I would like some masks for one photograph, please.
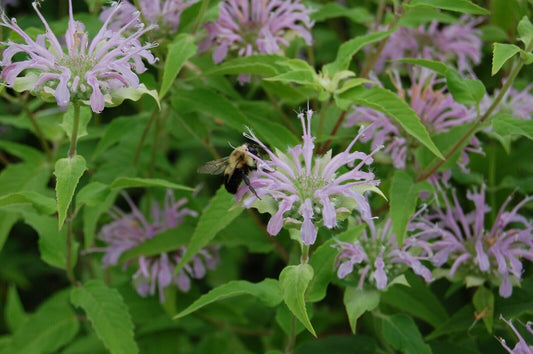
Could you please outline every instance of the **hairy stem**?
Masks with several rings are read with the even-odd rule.
[[[80,114],[80,105],[78,102],[74,102],[74,119],[72,131],[71,135],[70,148],[69,146],[68,156],[69,158],[73,158],[76,154],[77,143],[78,135],[79,124]]]

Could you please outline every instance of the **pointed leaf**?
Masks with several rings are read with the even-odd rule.
[[[328,19],[340,17],[344,17],[348,18],[353,22],[363,24],[368,22],[372,20],[372,17],[366,8],[362,7],[355,7],[351,6],[348,8],[341,5],[335,2],[329,2],[331,3],[326,3],[316,11],[311,14],[311,19],[318,22],[321,22]]]
[[[474,317],[474,309],[471,303],[463,307],[455,312],[448,320],[444,322],[424,339],[428,341],[433,340],[444,335],[455,333],[464,333],[468,331],[472,324]]]
[[[279,277],[280,284],[283,294],[283,299],[286,305],[299,321],[306,327],[308,331],[316,337],[316,333],[309,319],[306,308],[305,297],[309,284],[313,277],[313,268],[308,264],[302,264],[294,266],[288,266],[283,269]]]
[[[39,213],[48,215],[54,213],[56,210],[56,201],[52,198],[46,197],[37,192],[29,191],[23,191],[8,194],[0,197],[0,208],[4,208],[11,209],[15,206],[26,205],[31,205]]]
[[[119,189],[141,187],[160,187],[173,189],[177,190],[194,191],[194,189],[187,186],[181,185],[176,184],[162,179],[152,178],[139,178],[121,177],[117,177],[113,182],[110,187],[112,189]]]
[[[343,299],[344,305],[348,316],[351,329],[354,334],[356,333],[356,326],[358,318],[362,316],[365,312],[374,310],[379,305],[380,299],[380,291],[373,289],[360,289],[356,287],[348,287],[345,291]]]
[[[126,99],[134,101],[138,101],[144,94],[151,96],[156,102],[158,106],[159,110],[161,109],[159,96],[156,90],[149,90],[145,85],[141,83],[137,88],[130,87],[126,87],[113,90],[111,103],[106,102],[106,107],[114,107],[119,105]],[[88,100],[83,103],[88,103]]]
[[[474,294],[472,301],[477,314],[481,316],[485,325],[487,329],[488,333],[492,334],[493,327],[494,313],[494,300],[495,302],[494,294],[490,290],[483,286],[480,286]]]
[[[524,43],[524,45],[527,49],[530,45],[533,41],[533,25],[530,21],[528,17],[529,16],[523,16],[519,23],[517,27],[517,29],[519,36],[519,40]]]
[[[270,81],[276,81],[289,84],[293,83],[296,84],[305,85],[317,88],[321,86],[317,83],[316,73],[314,71],[302,70],[291,70],[291,71],[277,75],[272,77],[266,78],[263,80]]]
[[[66,218],[67,211],[71,202],[77,185],[81,177],[87,168],[85,160],[81,155],[77,155],[71,158],[65,158],[59,159],[56,163],[54,173],[56,177],[56,192],[58,216],[58,227],[60,231]]]
[[[454,99],[456,102],[464,104],[476,104],[480,102],[483,98],[486,92],[485,86],[480,80],[470,79],[464,79],[454,70],[449,69],[446,73],[446,81],[448,88]]]
[[[37,165],[44,161],[45,157],[42,152],[33,148],[29,146],[16,143],[5,140],[0,140],[0,149],[5,151],[12,155],[16,156],[22,160],[33,164]]]
[[[526,120],[518,118],[508,114],[496,114],[492,120],[492,124],[494,131],[502,136],[515,135],[520,135],[525,137],[533,141],[533,120]]]
[[[439,158],[443,159],[442,155],[431,139],[424,125],[421,123],[419,118],[409,105],[395,94],[389,90],[379,87],[373,87],[369,89],[360,87],[356,87],[340,94],[336,96],[337,101],[349,103],[353,103],[369,107],[377,110],[396,120],[405,130],[408,133],[417,139]],[[340,103],[341,108],[346,105]]]
[[[197,52],[197,47],[192,36],[188,34],[182,33],[175,38],[174,42],[168,45],[168,51],[167,56],[165,59],[165,63],[159,96],[161,99],[165,96],[176,78],[179,72],[187,60],[194,56]]]
[[[281,68],[278,64],[288,58],[277,55],[263,55],[257,54],[249,56],[237,58],[225,61],[212,69],[205,72],[204,75],[246,74],[254,74],[264,76],[272,76],[280,72]]]
[[[85,312],[97,335],[111,353],[138,353],[139,350],[134,339],[133,324],[126,305],[120,293],[115,289],[108,288],[101,280],[90,280],[82,286],[72,289],[71,294],[71,302],[77,307],[81,307]]]
[[[7,298],[5,306],[5,322],[11,333],[16,332],[22,325],[26,320],[28,316],[26,314],[15,285],[11,285],[8,291]]]
[[[431,349],[424,341],[413,319],[404,314],[399,314],[391,316],[384,316],[382,333],[386,340],[396,349],[408,354],[414,354],[431,353]]]
[[[202,248],[206,246],[217,234],[220,231],[230,224],[234,219],[242,213],[243,209],[241,206],[234,206],[235,196],[227,192],[223,186],[217,192],[201,215],[193,235],[185,253],[176,268],[173,274],[177,274]]]
[[[440,61],[426,59],[416,58],[404,58],[400,59],[393,60],[391,61],[398,62],[412,64],[424,67],[434,71],[444,76],[450,68],[449,66]]]
[[[78,138],[83,137],[87,135],[87,126],[92,116],[91,108],[87,106],[80,106],[80,112],[78,130],[77,134]],[[74,109],[73,105],[69,105],[69,109],[63,115],[63,120],[60,125],[63,129],[67,135],[70,140],[73,131],[74,121]]]
[[[493,43],[493,54],[491,75],[495,75],[508,60],[521,51],[521,50],[518,46],[511,44]]]
[[[282,300],[282,294],[277,280],[268,278],[258,283],[252,283],[242,280],[231,281],[216,288],[203,295],[193,303],[174,317],[174,319],[181,318],[211,303],[238,296],[245,295],[250,295],[256,297],[267,306],[272,307],[277,306]]]
[[[82,205],[96,206],[104,202],[107,198],[110,193],[109,185],[99,182],[93,182],[86,185],[77,193],[76,198],[76,204],[78,208]]]
[[[478,15],[488,15],[491,13],[489,11],[475,4],[468,0],[414,0],[404,5],[405,8],[430,7],[463,13]]]

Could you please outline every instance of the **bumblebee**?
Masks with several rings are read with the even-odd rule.
[[[197,170],[198,173],[217,175],[223,173],[224,175],[224,183],[226,190],[230,193],[235,194],[243,181],[256,196],[259,200],[260,199],[253,187],[250,185],[250,181],[248,175],[252,170],[256,170],[257,168],[255,161],[247,152],[259,157],[258,149],[256,145],[246,143],[232,150],[230,155],[216,160],[210,161],[201,166]]]

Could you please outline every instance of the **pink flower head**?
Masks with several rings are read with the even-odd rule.
[[[527,87],[520,91],[512,87],[507,90],[497,107],[494,113],[506,113],[525,120],[533,119],[533,84],[527,85]],[[480,111],[483,113],[487,111],[492,104],[495,97],[497,97],[500,91],[497,88],[490,96],[486,94],[480,104]]]
[[[185,208],[180,208],[188,201],[184,198],[176,201],[171,191],[167,191],[163,210],[156,202],[151,209],[151,224],[145,217],[126,193],[124,197],[131,209],[131,214],[126,214],[117,207],[110,213],[114,221],[102,227],[99,238],[107,243],[107,247],[99,249],[105,253],[102,261],[105,266],[116,265],[121,255],[125,252],[157,236],[166,230],[175,228],[182,224],[186,216],[198,216],[195,211]],[[203,278],[206,272],[206,268],[213,269],[217,265],[219,257],[217,248],[209,247],[202,249],[177,275],[173,275],[174,270],[186,251],[186,247],[182,247],[172,251],[165,252],[155,256],[141,256],[135,261],[128,262],[131,263],[137,262],[138,269],[132,278],[137,285],[137,291],[141,296],[152,295],[158,290],[161,303],[165,301],[164,288],[173,284],[186,293],[190,288],[190,278]]]
[[[518,330],[516,329],[511,320],[507,320],[500,314],[500,320],[502,320],[510,327],[517,337],[519,341],[515,345],[513,349],[507,346],[506,342],[503,338],[499,338],[499,340],[502,345],[509,353],[514,354],[533,354],[533,345],[529,345],[524,339]],[[533,335],[532,323],[528,322],[525,326],[528,332]]]
[[[458,201],[455,190],[452,191],[453,205],[442,192],[445,208],[435,208],[422,219],[426,224],[428,228],[434,228],[436,224],[441,230],[441,234],[433,243],[434,256],[432,261],[438,268],[447,263],[451,264],[449,276],[469,276],[488,280],[493,283],[499,285],[499,294],[503,297],[510,297],[512,292],[511,276],[517,284],[521,281],[522,265],[521,259],[533,260],[533,222],[518,213],[519,209],[533,198],[529,197],[521,201],[510,211],[504,211],[512,199],[511,195],[501,207],[495,219],[493,226],[489,230],[485,230],[485,214],[491,210],[485,203],[485,185],[480,192],[467,192],[467,198],[475,204],[475,211],[466,214]]]
[[[413,68],[411,72],[411,86],[407,89],[403,89],[399,73],[395,69],[391,73],[391,80],[396,87],[398,96],[408,103],[418,116],[430,135],[447,132],[453,127],[458,126],[472,122],[476,118],[467,107],[456,102],[441,81],[437,78],[436,73],[424,68]],[[405,169],[407,161],[412,158],[413,151],[408,150],[413,139],[394,121],[382,113],[370,108],[356,106],[353,112],[348,116],[346,126],[352,126],[356,124],[371,123],[368,133],[362,142],[372,140],[372,146],[385,145],[383,152],[391,156],[392,164],[399,169]],[[467,152],[480,152],[480,142],[474,136],[467,147],[463,150],[459,164],[464,171],[468,171],[466,167],[469,161]]]
[[[433,280],[431,272],[421,261],[428,260],[432,254],[430,244],[424,239],[435,234],[436,230],[419,231],[406,238],[401,249],[399,246],[392,228],[392,222],[389,217],[381,229],[376,229],[373,219],[365,220],[370,230],[370,237],[365,229],[360,238],[352,243],[339,241],[333,246],[340,252],[337,258],[338,269],[337,276],[342,279],[354,272],[354,268],[357,264],[356,277],[359,277],[358,287],[362,290],[365,280],[379,290],[386,288],[389,283],[398,276],[402,274],[405,268],[411,268],[415,274],[423,277],[427,283]],[[414,223],[408,228],[414,231]]]
[[[215,63],[220,63],[227,56],[229,51],[233,51],[239,56],[248,56],[254,54],[275,54],[280,52],[281,48],[289,45],[289,34],[293,33],[303,38],[308,45],[312,45],[311,27],[315,24],[310,19],[311,10],[307,9],[299,0],[225,0],[220,3],[220,15],[216,22],[205,24],[208,32],[208,38],[199,46],[203,51],[211,47],[216,47],[213,53],[213,59]],[[240,77],[240,82],[247,82],[249,78]]]
[[[314,155],[314,138],[311,133],[311,120],[313,113],[310,109],[306,111],[306,118],[302,112],[298,116],[301,122],[303,131],[303,144],[290,148],[286,154],[278,150],[274,153],[257,138],[250,129],[245,136],[260,146],[271,160],[265,160],[253,155],[259,168],[249,176],[251,186],[257,192],[247,196],[244,200],[245,207],[250,208],[254,202],[275,205],[277,210],[274,212],[266,228],[270,235],[277,235],[285,224],[293,224],[300,229],[302,242],[307,245],[313,244],[317,236],[317,228],[322,225],[330,229],[335,227],[339,218],[350,213],[357,208],[365,220],[371,217],[370,207],[363,193],[371,190],[379,192],[376,187],[379,183],[373,173],[362,171],[363,166],[371,164],[373,152],[369,154],[357,151],[350,152],[353,146],[363,133],[359,133],[342,153],[332,156],[331,150],[322,156]],[[241,199],[250,189],[244,184],[237,192],[237,200]]]
[[[376,72],[379,73],[383,71],[386,61],[395,59],[406,58],[421,58],[440,61],[449,64],[453,64],[462,72],[473,73],[472,64],[479,64],[481,61],[481,50],[482,42],[480,38],[481,31],[475,28],[481,22],[482,18],[475,18],[465,15],[460,18],[460,23],[447,25],[443,26],[436,21],[432,21],[429,25],[421,25],[417,28],[400,27],[396,32],[391,35],[374,67]]]
[[[146,71],[142,58],[153,64],[156,60],[149,50],[154,44],[141,45],[138,39],[141,35],[153,28],[152,26],[145,28],[139,25],[138,15],[119,31],[115,32],[108,29],[108,22],[104,23],[97,35],[90,42],[83,23],[73,20],[72,0],[69,0],[69,15],[68,28],[65,36],[66,52],[40,12],[38,3],[34,2],[33,7],[44,25],[46,34],[38,35],[35,41],[17,25],[16,19],[9,20],[5,13],[1,14],[0,25],[10,29],[22,37],[24,43],[17,43],[10,40],[6,43],[7,47],[4,51],[0,65],[3,69],[0,78],[17,91],[31,90],[38,92],[45,98],[54,97],[60,107],[66,108],[70,101],[79,100],[90,103],[93,112],[100,113],[112,98],[114,90],[122,88],[136,89],[140,86],[137,74]],[[13,57],[19,53],[27,53],[26,60],[12,62]],[[127,37],[123,36],[124,30],[135,27],[134,33]],[[120,4],[116,3],[112,6],[114,13],[120,9]]]
[[[187,8],[196,2],[196,0],[187,1],[185,0],[139,0],[140,11],[144,19],[148,21],[152,24],[158,26],[158,33],[173,35],[178,29],[182,12]],[[125,0],[121,2],[121,8],[115,13],[113,7],[106,8],[100,15],[100,20],[104,22],[109,19],[109,28],[115,32],[127,25],[138,16],[138,9],[128,1]]]

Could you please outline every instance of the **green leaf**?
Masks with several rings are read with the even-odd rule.
[[[527,49],[533,41],[533,24],[532,24],[527,16],[523,16],[519,23],[518,24],[517,29],[519,36],[519,40],[524,43],[524,45]]]
[[[412,64],[424,67],[434,71],[444,76],[449,69],[450,71],[450,67],[440,61],[425,59],[404,58],[402,59],[391,60],[394,62],[398,62]]]
[[[488,15],[491,13],[489,11],[467,0],[414,0],[404,5],[405,8],[430,7],[446,10],[477,15]]]
[[[492,124],[494,131],[502,136],[515,135],[520,135],[525,137],[533,141],[533,120],[526,120],[518,118],[508,114],[498,114],[492,117]]]
[[[5,305],[5,322],[10,332],[13,333],[17,331],[23,324],[27,319],[27,315],[25,311],[19,296],[17,290],[16,286],[12,284],[9,288],[7,295],[7,299]]]
[[[80,189],[76,196],[76,204],[78,208],[82,205],[96,206],[104,202],[107,198],[110,193],[110,189],[108,185],[100,182],[92,182]]]
[[[23,191],[8,194],[0,197],[0,208],[6,208],[11,209],[15,206],[25,205],[29,204],[39,213],[48,215],[54,213],[56,210],[56,201],[52,198],[46,197],[37,192],[29,191]]]
[[[356,37],[343,43],[339,48],[335,61],[323,66],[322,72],[330,76],[331,76],[340,71],[347,70],[354,55],[365,46],[372,43],[380,41],[391,35],[394,31],[374,32]]]
[[[290,83],[305,85],[318,88],[321,86],[317,82],[316,74],[314,71],[304,70],[291,70],[291,71],[277,75],[272,77],[266,78],[263,80],[270,81],[276,81],[289,84]]]
[[[204,75],[215,75],[238,74],[252,74],[264,76],[272,76],[282,71],[279,64],[288,58],[277,55],[252,55],[247,57],[241,57],[226,61],[205,72]]]
[[[282,300],[282,294],[277,280],[268,278],[258,283],[252,283],[242,280],[231,281],[216,288],[203,295],[185,309],[172,318],[175,319],[181,318],[201,308],[214,302],[242,295],[250,295],[258,299],[267,306],[272,307],[277,306]]]
[[[336,99],[369,107],[379,111],[396,120],[402,127],[408,133],[417,139],[439,158],[443,159],[442,155],[431,139],[424,125],[421,123],[419,118],[409,105],[395,94],[389,90],[379,87],[373,87],[369,89],[360,87],[357,87],[336,95]],[[342,109],[344,104],[339,105]]]
[[[27,320],[23,323],[13,335],[12,340],[5,353],[22,353],[26,354],[39,353],[55,353],[74,338],[79,329],[79,322],[76,315],[67,301],[67,293],[63,291],[50,298],[33,314],[29,315]]]
[[[488,332],[492,334],[493,327],[494,313],[494,294],[488,289],[481,285],[476,291],[473,297],[472,301],[477,314],[481,315]]]
[[[316,340],[303,342],[297,346],[293,353],[296,354],[316,354],[320,353],[343,354],[351,353],[364,354],[371,354],[380,353],[375,338],[363,335],[344,335],[330,335]]]
[[[137,126],[141,124],[145,126],[147,123],[147,114],[141,113],[134,118],[130,116],[114,118],[106,127],[103,136],[99,140],[97,145],[91,157],[93,161],[102,153],[118,142],[124,137],[129,134],[137,128]]]
[[[79,123],[78,128],[77,137],[80,138],[87,135],[87,126],[92,116],[91,108],[87,106],[81,106],[80,109]],[[63,120],[61,124],[59,124],[63,129],[67,135],[70,140],[73,131],[74,121],[74,106],[70,104],[68,109],[63,115]]]
[[[181,185],[176,184],[162,179],[146,178],[139,178],[121,177],[117,177],[113,182],[110,187],[112,189],[119,189],[141,187],[160,187],[173,189],[178,190],[190,191],[194,191],[194,189],[187,186]]]
[[[344,294],[343,300],[349,320],[352,333],[356,334],[356,326],[358,318],[362,316],[367,311],[372,311],[379,305],[380,299],[380,291],[373,289],[360,289],[356,287],[347,287]]]
[[[99,219],[101,215],[105,213],[110,209],[114,202],[118,191],[114,190],[109,193],[106,200],[99,204],[94,206],[85,206],[83,210],[83,229],[84,249],[86,250],[93,247],[93,243],[96,232],[96,227]]]
[[[247,117],[237,108],[235,104],[225,97],[213,91],[201,88],[192,90],[179,90],[172,97],[172,107],[178,111],[185,113],[195,111],[200,112],[213,117],[217,117],[233,128],[242,132],[245,126],[249,124]]]
[[[349,19],[353,22],[363,24],[372,20],[372,17],[366,8],[362,7],[356,7],[350,6],[350,8],[345,7],[335,2],[329,2],[331,3],[326,3],[316,11],[311,13],[311,19],[314,21],[321,22],[329,19],[341,17],[345,17]]]
[[[13,226],[17,221],[20,218],[17,214],[9,212],[0,211],[0,251],[1,251],[6,240]]]
[[[413,319],[403,314],[398,314],[390,316],[383,316],[383,324],[382,333],[386,340],[397,350],[401,350],[402,352],[415,354],[428,353],[432,353],[429,345],[425,344],[423,339]]]
[[[137,88],[130,87],[126,87],[113,90],[111,97],[112,101],[109,105],[106,101],[106,107],[114,107],[120,105],[126,99],[134,101],[138,101],[142,96],[146,94],[150,96],[154,99],[157,104],[159,109],[161,109],[160,102],[158,94],[156,90],[149,90],[145,85],[141,83]],[[85,104],[90,104],[90,101],[84,101]]]
[[[120,263],[143,256],[147,257],[157,255],[175,250],[179,248],[187,245],[194,230],[193,226],[187,223],[185,223],[173,229],[168,229],[158,234],[154,237],[145,241],[138,246],[130,249],[122,254],[119,260]]]
[[[178,74],[185,62],[197,53],[197,47],[192,36],[188,34],[182,33],[177,36],[172,43],[168,45],[168,51],[167,56],[165,59],[165,63],[159,95],[160,99],[164,97],[172,85]]]
[[[0,149],[1,149],[23,160],[23,161],[37,165],[45,161],[45,157],[40,151],[33,148],[29,146],[16,143],[5,140],[0,140]]]
[[[521,50],[518,46],[510,44],[494,43],[493,46],[493,55],[491,75],[495,75],[508,60],[521,51]]]
[[[299,144],[299,140],[285,126],[270,119],[266,119],[251,113],[249,115],[251,123],[251,127],[257,136],[270,147],[277,147],[283,151],[289,146],[294,146]]]
[[[316,333],[309,319],[306,308],[305,299],[306,292],[313,277],[313,269],[311,265],[307,264],[302,264],[298,265],[285,267],[282,271],[279,278],[280,284],[283,294],[283,299],[288,308],[295,316],[307,329],[312,334],[316,337]]]
[[[173,274],[177,274],[191,259],[217,235],[217,233],[227,226],[238,216],[242,213],[243,209],[241,206],[235,206],[235,196],[227,192],[223,186],[217,192],[201,215],[189,245],[185,253],[176,268]]]
[[[472,325],[474,318],[474,309],[470,303],[457,311],[446,321],[444,322],[437,328],[431,333],[425,337],[426,341],[433,340],[444,335],[455,333],[466,333]]]
[[[443,305],[430,289],[428,285],[419,277],[410,272],[406,273],[407,280],[410,286],[406,286],[398,284],[388,288],[386,292],[382,293],[381,298],[381,302],[391,306],[395,307],[401,311],[408,313],[429,323],[435,328],[439,327],[442,322],[447,321],[449,317]]]
[[[56,176],[56,192],[58,216],[58,227],[60,231],[66,218],[67,211],[71,202],[77,185],[81,177],[87,168],[85,160],[81,155],[77,155],[71,158],[63,158],[58,160],[55,165],[54,175]]]
[[[62,269],[66,269],[66,230],[64,229],[59,233],[57,229],[57,221],[54,217],[38,215],[31,213],[24,213],[24,220],[29,225],[38,233],[39,237],[38,245],[42,260],[47,263],[55,267]],[[79,246],[77,242],[74,240],[72,241],[71,258],[72,267],[77,263],[77,251]]]
[[[390,198],[390,215],[392,220],[394,233],[399,244],[402,245],[406,235],[407,227],[411,217],[414,215],[417,200],[420,192],[431,190],[431,185],[426,181],[418,183],[415,183],[413,178],[408,174],[405,171],[397,170],[394,175],[391,187]]]
[[[126,305],[120,293],[115,289],[108,288],[101,280],[90,280],[82,286],[72,289],[71,294],[71,302],[77,307],[81,307],[85,312],[97,335],[111,353],[135,353],[140,352],[134,339],[133,324]]]
[[[483,98],[486,92],[485,86],[480,80],[472,79],[464,79],[454,70],[449,69],[446,73],[446,80],[449,92],[451,93],[455,101],[459,103],[466,104],[476,104],[480,102]]]

